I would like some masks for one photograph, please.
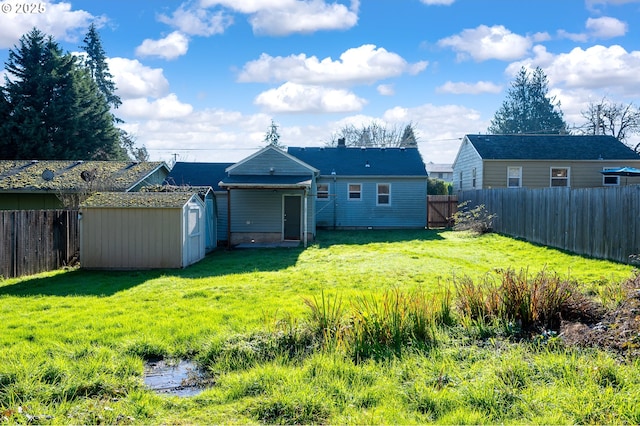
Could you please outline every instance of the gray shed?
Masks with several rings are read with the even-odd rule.
[[[80,207],[80,263],[82,268],[93,269],[133,269],[178,268],[185,267],[202,259],[205,255],[206,234],[205,217],[205,207],[201,198],[195,193],[176,192],[172,193],[135,192],[137,193],[98,193],[87,199]]]

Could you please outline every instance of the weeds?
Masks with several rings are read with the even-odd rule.
[[[470,201],[466,201],[459,204],[457,212],[453,216],[454,224],[453,229],[457,231],[471,231],[476,234],[484,234],[492,231],[493,221],[497,216],[497,215],[488,212],[484,204],[473,207],[469,207]]]

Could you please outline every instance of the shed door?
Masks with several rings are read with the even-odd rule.
[[[204,236],[202,231],[201,210],[198,208],[189,207],[188,211],[187,226],[187,249],[188,255],[187,264],[189,265],[198,261],[202,258],[201,248],[203,245],[203,238]]]
[[[284,210],[283,217],[284,239],[287,240],[300,240],[301,224],[301,196],[284,196]]]

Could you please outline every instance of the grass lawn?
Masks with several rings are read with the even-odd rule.
[[[544,270],[577,280],[584,292],[596,298],[609,296],[620,282],[632,276],[631,266],[585,258],[493,234],[478,237],[450,231],[323,231],[308,249],[219,250],[185,270],[115,272],[70,270],[0,281],[0,417],[12,423],[65,424],[184,424],[240,423],[365,424],[562,423],[640,423],[640,364],[600,350],[566,348],[558,338],[521,341],[495,336],[484,338],[458,323],[435,329],[437,345],[382,359],[355,362],[339,350],[314,350],[290,357],[274,350],[274,356],[255,356],[282,335],[299,337],[294,330],[310,316],[309,299],[341,301],[346,306],[361,298],[375,297],[394,290],[423,292],[438,301],[460,276],[478,280],[497,269],[527,269],[531,274]],[[144,361],[155,358],[197,360],[210,373],[210,388],[190,398],[158,395],[143,386]]]

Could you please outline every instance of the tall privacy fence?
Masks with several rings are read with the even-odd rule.
[[[7,278],[33,274],[56,269],[77,261],[79,252],[78,210],[24,210],[22,211],[0,211],[0,276]]]
[[[468,191],[460,191],[459,196],[460,203],[469,200],[471,205],[485,205],[487,211],[497,215],[493,227],[495,231],[536,243],[566,250],[583,255],[628,263],[631,255],[640,254],[640,184],[621,187],[591,188],[580,189],[558,188],[530,189],[492,189]]]

